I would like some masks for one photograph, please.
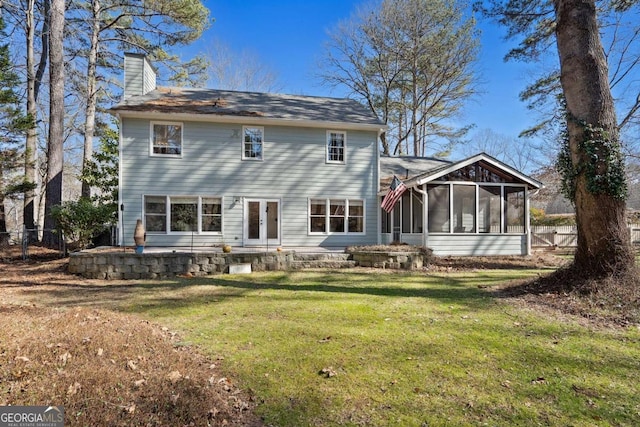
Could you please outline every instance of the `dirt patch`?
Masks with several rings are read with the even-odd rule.
[[[229,426],[261,426],[261,421],[253,414],[254,403],[252,397],[239,388],[219,370],[220,361],[206,358],[195,349],[182,343],[179,336],[167,329],[131,315],[93,308],[54,308],[57,292],[86,293],[85,298],[105,284],[98,281],[87,281],[65,273],[66,263],[57,253],[43,249],[31,249],[30,260],[24,261],[14,248],[2,251],[0,270],[0,405],[62,405],[65,409],[65,425],[160,426],[196,425]],[[47,295],[53,295],[53,301],[42,300]]]
[[[431,268],[438,270],[452,271],[465,270],[504,269],[555,269],[567,264],[568,260],[546,252],[540,252],[530,256],[478,257],[433,257]]]

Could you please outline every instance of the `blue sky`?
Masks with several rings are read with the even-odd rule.
[[[323,45],[327,39],[327,31],[340,20],[348,18],[362,0],[205,0],[204,4],[209,8],[215,21],[199,41],[186,52],[205,51],[208,42],[219,40],[235,52],[250,51],[258,56],[259,61],[276,74],[283,93],[323,96],[343,96],[340,92],[321,86],[314,73],[323,52]],[[503,61],[504,55],[514,43],[502,40],[503,29],[482,20],[480,26],[482,33],[478,70],[482,82],[480,94],[468,104],[460,124],[474,123],[478,129],[488,128],[498,133],[515,138],[523,130],[535,122],[523,103],[519,101],[518,94],[531,79],[527,71],[531,68],[519,63]]]

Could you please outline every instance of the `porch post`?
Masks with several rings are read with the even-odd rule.
[[[530,201],[528,187],[525,187],[525,223],[526,229],[525,227],[526,233],[526,256],[530,256],[532,252],[531,226],[530,223],[530,211],[529,213],[530,205]]]

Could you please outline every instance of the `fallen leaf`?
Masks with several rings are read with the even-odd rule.
[[[30,359],[24,356],[19,356],[15,357],[16,362],[17,361],[28,362],[30,361]]]
[[[104,350],[101,348],[99,348],[96,353],[97,356],[100,357],[103,355]]]
[[[62,362],[62,366],[66,366],[67,363],[70,358],[72,357],[70,353],[69,352],[65,352],[65,353],[59,356],[59,358]]]
[[[167,376],[168,379],[173,383],[174,383],[181,379],[182,377],[182,376],[179,371],[171,371]]]
[[[546,383],[546,379],[543,377],[538,377],[535,379],[531,380],[531,383],[534,384],[541,384]]]
[[[127,368],[134,371],[138,369],[137,365],[136,364],[133,360],[129,360],[128,362],[127,360]]]
[[[321,375],[325,376],[326,378],[330,378],[336,376],[337,374],[335,370],[331,367],[326,367],[328,368],[324,368],[319,371],[318,374]]]
[[[328,336],[318,341],[320,343],[326,343],[330,341],[331,340],[331,336]]]
[[[134,382],[134,387],[139,388],[146,383],[146,381],[145,379],[141,379]]]
[[[77,382],[73,383],[75,384],[69,386],[67,390],[67,395],[72,396],[76,394],[81,388],[81,384]]]

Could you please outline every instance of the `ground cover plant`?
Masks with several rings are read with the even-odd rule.
[[[106,282],[69,277],[61,271],[39,271],[43,266],[23,265],[24,277],[0,275],[0,303],[16,305],[37,303],[38,307],[86,307],[87,311],[99,309],[102,317],[112,311],[140,323],[140,316],[162,330],[178,331],[170,347],[185,353],[202,353],[222,370],[220,375],[244,391],[266,425],[282,426],[383,425],[637,425],[640,413],[636,390],[640,374],[640,331],[635,324],[623,326],[561,313],[556,305],[538,304],[529,297],[505,298],[502,289],[548,273],[555,268],[540,268],[540,259],[530,263],[521,258],[508,260],[494,259],[489,262],[446,260],[428,271],[409,273],[359,269],[342,271],[273,272],[198,278],[179,278],[168,281]],[[35,378],[28,386],[32,393],[38,392]]]

